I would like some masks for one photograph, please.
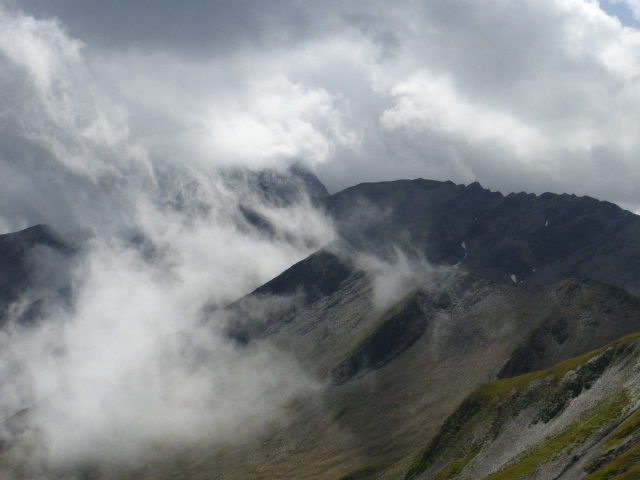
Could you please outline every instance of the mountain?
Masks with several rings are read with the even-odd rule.
[[[288,207],[308,199],[320,199],[329,195],[327,189],[313,173],[302,165],[294,164],[283,171],[272,169],[255,170],[243,169],[234,169],[222,172],[222,178],[225,186],[236,193],[239,199],[238,210],[240,222],[271,238],[276,235],[276,229],[266,217],[260,213],[254,202],[272,207]]]
[[[37,225],[18,232],[0,235],[0,328],[11,317],[20,322],[30,322],[39,315],[44,307],[44,303],[53,296],[66,295],[64,289],[69,283],[69,261],[75,250],[69,243],[65,243],[53,229],[44,225]]]
[[[252,338],[267,340],[292,353],[308,369],[330,383],[322,404],[331,406],[350,431],[363,432],[334,450],[337,470],[317,478],[370,478],[401,451],[409,452],[436,435],[436,425],[442,424],[464,398],[485,382],[550,368],[559,362],[587,353],[638,330],[636,290],[638,278],[638,217],[609,203],[571,195],[499,194],[476,185],[464,186],[446,182],[418,180],[358,185],[317,202],[335,219],[342,245],[328,247],[297,264],[260,289],[230,307],[230,334],[246,343]],[[358,267],[358,255],[372,255],[394,262],[400,251],[412,261],[427,259],[435,269],[423,273],[424,283],[416,282],[391,309],[383,313],[374,307],[374,278]],[[263,316],[239,314],[247,322],[238,327],[237,312],[247,312],[242,304],[264,294],[286,297],[297,293],[296,301],[285,310]],[[342,436],[340,427],[325,425],[326,431],[314,434],[329,444]],[[297,465],[314,465],[314,455],[307,453]],[[273,478],[286,478],[280,470]]]
[[[279,296],[301,291],[315,300],[318,292],[312,280],[328,275],[334,276],[334,288],[353,271],[355,257],[369,255],[392,263],[398,261],[398,255],[404,255],[412,262],[426,262],[434,266],[454,266],[474,274],[500,282],[522,285],[538,285],[552,283],[573,277],[583,277],[618,286],[633,294],[640,294],[640,217],[613,204],[586,197],[546,193],[539,196],[525,193],[505,195],[482,188],[477,182],[467,186],[446,182],[418,179],[357,185],[335,194],[315,201],[333,219],[340,238],[338,242],[310,256],[254,292],[249,298],[266,294]],[[275,318],[259,319],[254,317],[244,325],[256,334]],[[237,319],[232,321],[237,336],[248,335],[238,331]],[[233,306],[241,308],[242,300]]]
[[[574,195],[545,193],[540,196],[522,193],[505,195],[482,188],[477,182],[467,186],[452,183],[418,179],[358,185],[321,200],[321,204],[334,219],[340,233],[358,248],[371,251],[378,255],[392,255],[395,247],[399,247],[409,256],[421,255],[434,264],[458,265],[471,272],[503,282],[514,282],[527,285],[549,283],[573,276],[582,276],[617,285],[635,294],[640,293],[640,217],[613,204],[588,197],[578,197]]]
[[[203,445],[153,459],[139,467],[122,467],[114,474],[84,464],[81,470],[60,471],[54,478],[223,479],[330,479],[334,480],[397,479],[524,479],[637,478],[640,446],[640,380],[636,377],[640,356],[640,217],[607,202],[571,195],[502,194],[485,189],[476,183],[467,186],[427,180],[406,180],[359,185],[313,201],[335,221],[338,239],[299,262],[248,295],[214,313],[226,319],[225,334],[240,352],[262,345],[288,354],[319,387],[290,401],[284,419],[276,421],[244,443]],[[23,449],[9,448],[0,454],[0,468],[20,472]]]
[[[619,288],[586,279],[569,279],[555,284],[532,286],[499,283],[450,268],[442,268],[427,274],[425,279],[386,311],[378,312],[372,305],[373,279],[362,272],[352,274],[333,292],[267,329],[263,337],[296,356],[301,364],[328,383],[317,408],[299,412],[293,428],[267,438],[264,444],[278,446],[278,450],[264,449],[265,457],[253,471],[241,471],[227,478],[373,478],[394,462],[416,451],[436,435],[440,426],[473,391],[490,380],[548,368],[567,359],[589,352],[630,333],[640,330],[640,300]]]
[[[220,172],[225,186],[237,192],[248,191],[258,195],[263,202],[279,205],[289,205],[301,200],[305,196],[312,198],[323,198],[329,196],[327,189],[315,175],[305,167],[299,164],[293,164],[284,170],[268,169],[257,170],[243,169],[233,169]]]

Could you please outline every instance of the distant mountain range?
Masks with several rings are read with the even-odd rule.
[[[242,349],[263,342],[290,354],[324,388],[291,407],[289,423],[262,432],[256,444],[221,446],[211,458],[189,452],[162,459],[122,478],[330,479],[334,480],[395,479],[640,479],[640,297],[640,217],[607,202],[564,194],[500,194],[479,186],[419,179],[357,185],[330,196],[310,172],[293,172],[292,178],[252,174],[249,181],[264,192],[265,202],[295,202],[305,190],[335,223],[339,238],[223,310],[227,323],[225,334]],[[0,292],[5,310],[27,288],[33,272],[27,268],[29,252],[42,246],[72,257],[74,251],[49,228],[42,226],[0,237]],[[248,207],[239,206],[243,216],[259,232],[269,232],[269,223]],[[269,302],[274,308],[253,308],[263,299],[290,300]],[[11,458],[11,447],[0,455],[0,467]]]

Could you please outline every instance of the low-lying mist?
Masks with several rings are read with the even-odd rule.
[[[289,358],[264,346],[240,348],[223,336],[223,317],[216,314],[215,306],[222,306],[249,292],[331,239],[331,225],[307,204],[281,208],[263,208],[262,212],[275,228],[275,237],[238,224],[241,220],[228,213],[239,200],[231,196],[216,201],[205,215],[195,216],[146,204],[138,207],[143,242],[128,241],[117,236],[90,238],[80,250],[72,275],[71,301],[52,305],[36,325],[23,325],[11,319],[0,335],[1,416],[6,419],[28,406],[27,435],[55,465],[90,459],[125,459],[141,455],[145,449],[206,441],[234,441],[278,417],[278,409],[294,396],[315,387]]]
[[[56,20],[39,20],[0,8],[0,99],[7,107],[0,118],[0,228],[7,233],[39,223],[49,224],[72,249],[72,261],[60,261],[60,254],[40,247],[28,261],[37,284],[11,306],[5,326],[0,332],[0,411],[3,461],[33,465],[26,478],[42,470],[80,464],[127,461],[198,443],[233,442],[255,434],[267,423],[278,420],[283,404],[317,386],[288,357],[264,344],[239,347],[224,336],[224,317],[217,310],[246,294],[333,239],[332,224],[299,188],[282,202],[268,195],[268,185],[257,186],[205,159],[166,155],[149,147],[151,140],[130,129],[126,105],[111,100],[87,67],[80,42],[71,38]],[[34,322],[19,321],[24,308],[46,295],[47,290],[56,290]],[[272,174],[287,176],[286,167],[293,160],[284,157]]]

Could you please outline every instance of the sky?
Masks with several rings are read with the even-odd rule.
[[[632,210],[640,209],[636,186],[639,180],[640,70],[640,3],[636,0],[415,1],[340,1],[308,2],[294,0],[83,2],[68,0],[4,0],[3,22],[23,22],[19,35],[6,33],[2,44],[5,104],[24,100],[10,88],[24,88],[24,81],[10,87],[11,76],[27,73],[34,84],[67,110],[67,122],[91,122],[91,115],[101,117],[93,132],[103,148],[119,158],[101,161],[122,164],[103,168],[124,168],[125,148],[153,163],[168,160],[206,167],[240,165],[256,168],[281,167],[295,161],[308,165],[333,192],[361,182],[423,177],[465,183],[478,181],[485,187],[508,193],[512,191],[575,193],[612,201]],[[79,104],[91,98],[93,113],[78,113]],[[69,91],[56,98],[54,82],[66,83]],[[37,53],[37,43],[44,43],[51,51]]]
[[[12,306],[8,327],[0,330],[0,419],[36,404],[35,429],[44,439],[42,455],[55,464],[103,455],[121,458],[171,438],[178,442],[216,441],[254,431],[275,418],[288,401],[320,387],[293,360],[267,346],[243,350],[231,344],[223,333],[225,318],[215,309],[204,329],[203,314],[243,296],[335,238],[330,220],[305,201],[285,207],[264,204],[249,190],[228,184],[229,169],[282,170],[295,163],[308,167],[333,192],[363,182],[415,178],[475,182],[500,192],[575,193],[613,202],[633,211],[640,211],[640,0],[399,0],[387,3],[380,0],[202,0],[160,1],[0,0],[0,234],[44,223],[82,245],[70,272],[71,305],[53,302],[41,324],[26,328],[14,321],[43,291],[29,291]],[[239,213],[239,203],[258,212],[274,226],[270,236],[254,230]],[[43,249],[34,265],[65,263],[53,252]],[[155,254],[149,255],[132,238],[148,242]],[[391,282],[394,268],[376,266]],[[274,307],[258,301],[256,312]],[[275,299],[280,307],[296,298]]]

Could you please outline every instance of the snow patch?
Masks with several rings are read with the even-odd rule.
[[[513,273],[510,277],[513,282],[516,283],[517,283],[516,275],[514,274]]]
[[[547,220],[545,223],[545,227],[548,227],[549,222]]]

